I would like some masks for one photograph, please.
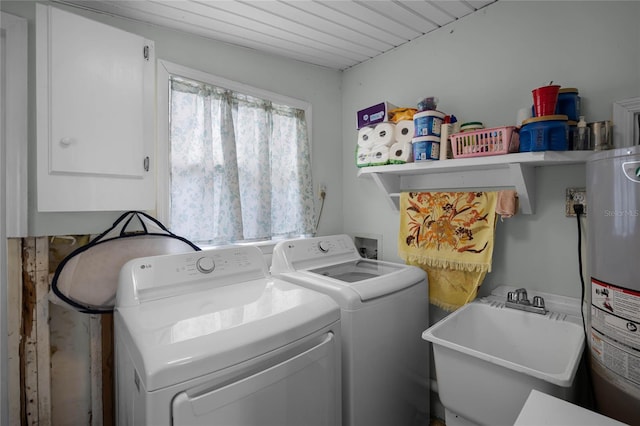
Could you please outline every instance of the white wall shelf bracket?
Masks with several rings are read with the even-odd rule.
[[[535,179],[536,175],[534,166],[529,166],[518,163],[509,164],[511,181],[513,184],[518,195],[519,208],[522,214],[531,214],[535,213],[535,188],[536,190]]]
[[[399,209],[399,196],[401,184],[401,179],[399,175],[377,173],[373,173],[371,176],[375,183],[380,188],[382,192],[388,195],[387,200],[389,201],[390,205],[393,210],[398,211]]]

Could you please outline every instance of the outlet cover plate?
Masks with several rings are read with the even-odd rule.
[[[575,217],[576,215],[573,209],[573,205],[577,203],[583,205],[583,213],[581,216],[587,216],[587,203],[586,188],[566,188],[565,211],[566,217]]]

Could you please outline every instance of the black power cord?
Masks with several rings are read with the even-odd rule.
[[[584,208],[583,204],[574,204],[573,209],[576,215],[577,220],[578,240],[578,260],[579,272],[581,283],[581,314],[582,318],[583,328],[585,332],[585,339],[587,336],[586,327],[586,323],[585,319],[583,306],[585,301],[585,291],[586,293],[585,283],[583,275],[582,248],[582,239],[581,222],[580,218],[584,213]]]
[[[588,398],[589,398],[585,405],[591,406],[595,406],[595,396],[593,387],[593,383],[591,375],[589,357],[589,336],[587,330],[584,312],[584,307],[586,288],[583,273],[582,248],[582,241],[581,216],[585,213],[583,204],[575,203],[573,207],[577,220],[578,242],[578,259],[579,273],[581,284],[581,303],[580,308],[585,339],[585,349],[583,353],[583,363],[585,370],[585,375],[589,392]]]
[[[321,189],[319,195],[321,199],[321,204],[320,209],[317,220],[316,224],[316,228],[314,234],[317,233],[317,228],[318,228],[323,209],[325,201],[326,195],[326,191],[325,189]]]

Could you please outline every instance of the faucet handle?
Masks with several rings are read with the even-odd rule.
[[[528,303],[528,298],[526,289],[522,288],[515,290],[516,294],[517,300],[519,303]]]
[[[532,303],[534,307],[543,308],[545,307],[545,303],[543,297],[539,296],[534,296],[533,299],[533,303]]]

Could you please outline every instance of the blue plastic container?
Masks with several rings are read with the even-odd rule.
[[[563,115],[550,115],[552,116],[535,117],[524,121],[520,131],[520,152],[553,150],[558,151],[569,150],[568,140],[569,136],[569,129],[567,116]]]
[[[415,113],[413,117],[414,123],[414,133],[415,137],[438,136],[439,138],[441,131],[441,126],[444,120],[445,114],[439,111],[432,110]]]
[[[423,137],[413,138],[412,145],[414,157],[414,162],[437,160],[439,159],[440,145],[440,138],[433,136],[429,136],[427,137]]]
[[[569,121],[578,121],[580,114],[580,98],[578,94],[578,89],[574,88],[561,88],[558,94],[558,98],[556,106],[555,114],[560,115],[566,115]]]

